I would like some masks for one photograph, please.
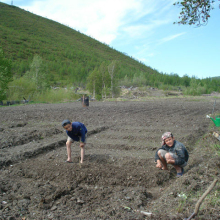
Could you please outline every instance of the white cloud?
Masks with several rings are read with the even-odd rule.
[[[24,9],[47,18],[57,21],[94,38],[102,42],[109,44],[122,32],[132,37],[137,37],[144,36],[148,31],[148,34],[159,26],[168,22],[165,18],[161,19],[155,18],[163,6],[167,11],[171,1],[163,0],[159,3],[153,0],[61,0],[33,0],[31,7],[29,2],[28,6],[23,6]],[[151,19],[145,19],[150,14]],[[140,20],[143,19],[147,22],[142,21],[140,26]]]
[[[32,6],[27,6],[23,8],[34,13],[62,23],[93,37],[100,41],[110,44],[117,36],[118,30],[120,26],[127,22],[124,18],[128,13],[134,14],[140,14],[142,2],[141,0],[137,1],[137,0],[97,0],[62,0],[64,1],[56,0],[36,1],[33,2]]]
[[[131,25],[127,27],[123,28],[123,31],[131,37],[142,37],[146,38],[146,36],[152,35],[159,26],[164,25],[170,22],[168,21],[170,20],[163,19],[165,20],[160,19],[162,20],[156,20],[148,21],[148,23],[136,25]]]
[[[166,37],[159,40],[158,45],[162,44],[169,41],[173,40],[178,37],[185,34],[185,32],[183,32],[178,34],[177,34]]]

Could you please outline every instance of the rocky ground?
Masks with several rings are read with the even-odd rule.
[[[0,107],[0,192],[1,197],[0,212],[0,219],[121,219],[182,219],[190,216],[193,212],[196,202],[214,179],[220,177],[220,157],[209,147],[210,143],[218,145],[220,143],[209,134],[215,129],[211,120],[204,117],[212,112],[213,97],[208,97],[196,98],[154,98],[141,102],[90,102],[90,107],[82,107],[80,102],[56,104],[29,104],[5,107]],[[154,158],[156,149],[160,147],[161,135],[166,131],[172,131],[176,139],[185,144],[190,154],[189,162],[182,177],[177,178],[174,169],[170,166],[168,171],[159,170],[155,167]],[[86,149],[85,164],[79,165],[80,148],[76,142],[72,148],[74,163],[70,164],[65,162],[67,158],[65,145],[66,135],[61,125],[63,119],[83,122],[88,128],[88,138]],[[220,208],[220,186],[218,182],[215,188],[201,206],[199,214],[195,219],[219,219]],[[145,215],[142,211],[146,212],[150,215]]]

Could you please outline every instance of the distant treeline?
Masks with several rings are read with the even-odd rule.
[[[114,98],[120,95],[120,86],[129,87],[155,87],[164,90],[175,90],[182,91],[183,94],[188,95],[195,95],[208,94],[214,92],[220,92],[220,79],[213,78],[199,79],[185,75],[186,76],[181,77],[176,74],[165,74],[161,73],[153,74],[141,71],[130,74],[121,70],[123,70],[120,61],[114,60],[111,62],[102,62],[100,66],[96,67],[87,74],[84,75],[85,79],[77,81],[77,83],[74,83],[66,81],[65,87],[59,86],[59,90],[54,90],[54,86],[47,74],[48,70],[46,63],[39,55],[35,55],[28,69],[21,77],[15,78],[8,85],[7,96],[7,100],[20,100],[24,97],[29,97],[29,99],[40,101],[55,101],[72,100],[80,98],[78,93],[77,95],[77,87],[82,87],[90,92],[93,97],[99,100],[110,97]]]

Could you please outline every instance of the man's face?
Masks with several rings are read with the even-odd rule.
[[[174,143],[174,138],[172,137],[167,138],[165,140],[165,144],[170,147],[172,147]]]
[[[72,131],[72,125],[71,124],[67,124],[67,125],[63,127],[68,131]]]

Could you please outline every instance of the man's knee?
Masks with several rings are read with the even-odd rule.
[[[165,159],[165,156],[167,152],[165,150],[161,149],[158,151],[158,156],[161,158]]]
[[[72,142],[71,141],[67,141],[66,144],[67,147],[71,147]]]
[[[161,151],[159,149],[158,153],[157,153],[159,157],[162,157]]]
[[[171,155],[170,153],[166,153],[165,156],[165,157],[166,160],[170,159],[174,159]]]

